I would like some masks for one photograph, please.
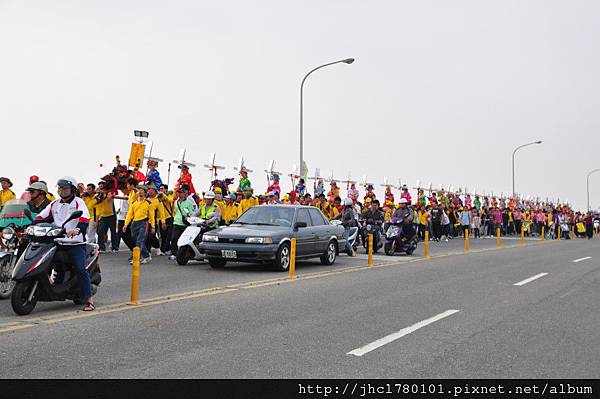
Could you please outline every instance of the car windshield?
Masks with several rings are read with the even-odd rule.
[[[247,210],[235,223],[241,224],[260,225],[274,226],[291,227],[294,215],[294,209],[287,207],[256,206]]]

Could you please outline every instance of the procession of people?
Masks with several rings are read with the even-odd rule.
[[[178,239],[189,224],[186,219],[193,216],[205,218],[210,214],[210,226],[229,225],[251,207],[283,204],[315,206],[330,220],[340,219],[345,227],[363,225],[368,218],[381,219],[380,227],[382,232],[400,209],[404,214],[405,224],[410,223],[410,229],[422,242],[427,236],[434,241],[446,241],[465,236],[467,230],[474,239],[496,236],[499,232],[503,236],[520,235],[531,237],[559,238],[592,237],[596,232],[594,223],[598,223],[598,213],[575,211],[569,204],[507,196],[483,195],[458,191],[417,187],[411,191],[407,185],[398,186],[384,185],[384,192],[378,197],[373,184],[365,184],[362,197],[355,182],[347,181],[344,194],[336,180],[314,177],[312,195],[304,178],[292,175],[291,191],[283,191],[279,173],[268,173],[269,185],[265,193],[255,193],[246,167],[240,164],[237,187],[232,177],[222,180],[214,178],[206,186],[206,191],[196,190],[190,170],[191,164],[182,161],[179,166],[180,174],[172,189],[162,181],[156,160],[148,160],[146,174],[120,163],[98,183],[78,184],[77,196],[81,197],[88,208],[90,220],[87,236],[88,242],[97,242],[101,252],[118,252],[122,241],[130,251],[136,246],[141,247],[142,263],[151,262],[152,254],[168,256],[175,260]],[[45,183],[37,176],[30,176],[29,186],[19,198],[25,200],[33,213],[39,213],[55,199]],[[12,190],[13,183],[8,177],[1,177],[0,208],[9,201],[18,198]],[[394,187],[400,191],[399,199],[395,202]]]

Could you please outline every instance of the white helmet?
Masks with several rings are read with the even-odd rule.
[[[57,181],[57,186],[63,188],[72,187],[73,189],[77,189],[77,183],[76,179],[70,176],[64,176]]]
[[[400,204],[407,204],[408,202],[406,198],[400,198],[399,203]]]
[[[215,197],[216,197],[214,192],[213,191],[209,191],[204,194],[204,199],[215,199]]]
[[[347,206],[352,206],[354,202],[353,201],[351,198],[346,198],[344,202],[344,205]]]

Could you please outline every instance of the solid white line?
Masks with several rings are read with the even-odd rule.
[[[419,329],[437,321],[454,314],[461,310],[448,310],[444,312],[398,331],[352,351],[347,353],[347,355],[361,356],[394,341]]]
[[[526,284],[530,282],[540,278],[548,274],[549,273],[541,273],[526,279],[514,284],[514,286],[521,286]]]
[[[591,259],[591,256],[586,256],[588,257],[585,257],[573,260],[573,261],[571,262],[576,263],[580,262],[584,260]]]

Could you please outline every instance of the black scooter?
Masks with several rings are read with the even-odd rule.
[[[62,226],[57,226],[51,223],[40,223],[32,225],[26,228],[25,233],[30,241],[27,247],[15,266],[12,277],[16,281],[11,297],[11,304],[14,311],[19,315],[26,315],[32,312],[38,301],[59,301],[72,300],[76,304],[83,304],[82,300],[79,296],[79,288],[77,276],[72,270],[68,253],[60,248],[54,239],[65,237],[67,232],[64,227],[67,222],[80,218],[83,213],[76,210]],[[98,245],[86,243],[86,268],[90,276],[93,294],[95,294],[101,281],[101,276],[98,262],[99,252]],[[31,213],[26,210],[26,214],[31,220]]]

